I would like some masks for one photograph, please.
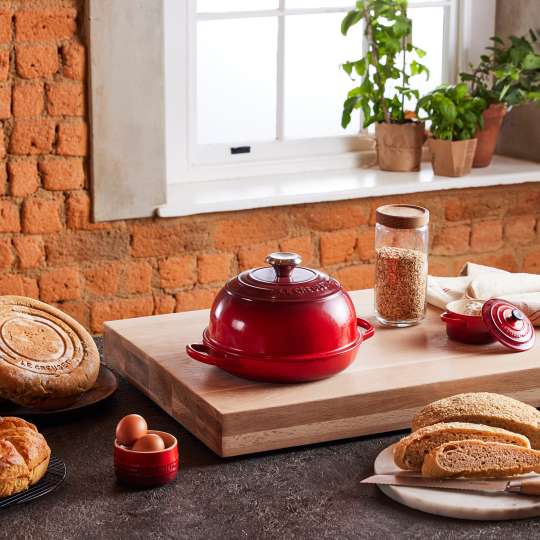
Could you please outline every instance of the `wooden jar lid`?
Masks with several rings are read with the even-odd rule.
[[[399,229],[412,229],[422,227],[429,223],[429,210],[420,206],[401,204],[384,205],[376,209],[376,222],[387,227]]]
[[[99,354],[91,336],[79,323],[60,310],[42,302],[30,298],[15,296],[2,296],[0,300],[0,397],[22,405],[32,406],[43,401],[76,397],[94,385],[99,369]]]

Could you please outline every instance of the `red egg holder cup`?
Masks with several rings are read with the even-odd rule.
[[[131,450],[119,444],[117,440],[114,441],[114,465],[116,477],[120,483],[134,487],[155,487],[164,485],[176,479],[179,467],[179,455],[177,438],[168,433],[155,430],[148,430],[148,434],[157,434],[162,438],[165,444],[165,449],[152,452],[141,452]]]

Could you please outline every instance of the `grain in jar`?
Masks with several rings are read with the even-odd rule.
[[[384,325],[401,327],[417,324],[425,317],[428,264],[428,235],[429,211],[421,207],[410,205],[387,205],[376,209],[376,233],[375,242],[376,253],[375,276],[375,308],[377,319]]]

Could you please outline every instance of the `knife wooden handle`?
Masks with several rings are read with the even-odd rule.
[[[507,491],[515,492],[527,495],[540,496],[540,478],[533,478],[531,479],[527,479],[510,481],[507,488]]]

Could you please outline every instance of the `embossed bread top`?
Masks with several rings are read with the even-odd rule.
[[[412,420],[412,430],[415,431],[423,427],[442,422],[465,422],[489,425],[525,435],[530,441],[532,448],[540,449],[540,412],[533,407],[507,396],[493,393],[483,392],[479,393],[467,393],[455,395],[432,403],[423,408]]]
[[[61,408],[92,387],[95,383],[99,370],[99,354],[92,338],[82,326],[62,311],[47,304],[30,298],[15,296],[1,296],[0,301],[0,397],[24,406],[43,408]]]
[[[461,422],[448,422],[435,424],[421,428],[400,440],[394,448],[394,461],[399,468],[420,471],[425,457],[431,450],[444,443],[472,439],[513,444],[527,448],[531,448],[529,441],[525,436],[500,428],[477,424]]]

